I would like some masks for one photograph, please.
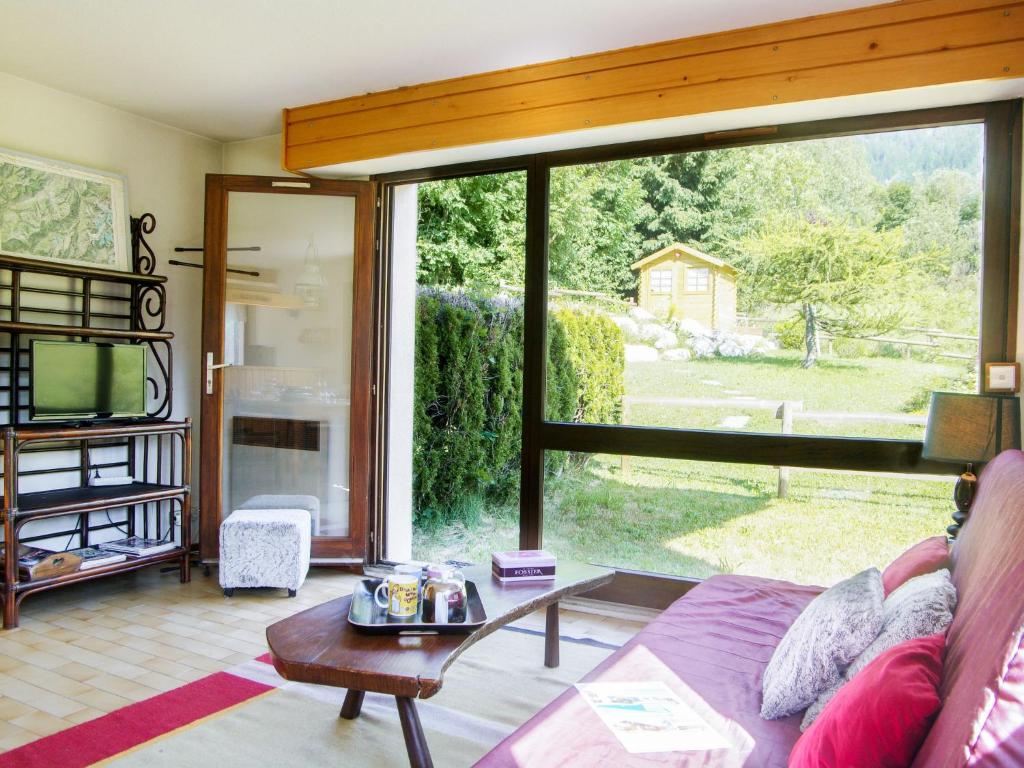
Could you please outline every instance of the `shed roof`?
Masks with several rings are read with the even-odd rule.
[[[661,249],[632,264],[630,270],[637,270],[670,255],[675,251],[681,251],[693,257],[706,262],[711,265],[717,267],[734,275],[738,274],[738,270],[720,259],[702,252],[692,247],[676,242]]]

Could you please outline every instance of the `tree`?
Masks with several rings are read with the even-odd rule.
[[[421,285],[495,287],[502,282],[522,284],[525,271],[525,174],[521,172],[482,175],[430,182],[419,185],[418,192],[417,282]]]
[[[649,211],[637,225],[637,230],[643,239],[642,246],[646,254],[676,242],[707,248],[719,233],[714,231],[715,226],[727,213],[734,201],[726,195],[729,183],[735,176],[739,167],[740,156],[732,153],[717,151],[705,151],[642,158],[632,161],[632,173],[642,185]]]
[[[603,292],[624,295],[635,290],[636,278],[629,266],[640,257],[641,238],[636,226],[651,213],[645,202],[644,193],[631,160],[606,163],[562,167],[551,170],[549,237],[549,278],[551,287]]]
[[[916,204],[913,186],[907,182],[903,181],[893,181],[880,192],[880,217],[876,226],[878,230],[892,230],[901,227],[914,215]]]
[[[802,218],[776,221],[742,244],[750,259],[750,271],[746,277],[749,291],[765,303],[790,309],[803,321],[806,355],[800,366],[807,368],[814,366],[819,354],[819,334],[821,330],[845,336],[868,336],[891,331],[901,323],[901,309],[888,299],[891,285],[910,271],[913,261],[904,257],[900,234],[892,232],[876,232],[866,227]]]

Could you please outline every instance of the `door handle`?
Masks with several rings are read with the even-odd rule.
[[[214,355],[213,351],[206,354],[206,372],[205,376],[206,388],[206,395],[213,395],[213,374],[214,370],[230,367],[234,364],[228,362],[217,364],[213,363]]]

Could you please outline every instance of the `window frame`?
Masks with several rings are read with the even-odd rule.
[[[686,276],[685,293],[690,294],[706,294],[710,292],[712,279],[710,267],[698,267],[686,266]],[[691,288],[691,275],[694,275],[702,273],[704,285],[704,288]]]
[[[665,295],[669,295],[673,292],[674,275],[674,271],[670,265],[669,267],[651,268],[648,273],[649,285],[649,290],[651,294]],[[667,288],[655,288],[655,276],[657,273],[660,286],[667,278]]]
[[[393,185],[508,171],[527,172],[522,454],[520,497],[520,547],[537,548],[543,545],[544,452],[563,451],[845,470],[954,475],[951,466],[921,459],[921,440],[783,435],[676,428],[550,422],[544,418],[548,277],[548,218],[551,168],[660,155],[972,123],[984,125],[981,315],[979,325],[979,364],[1016,359],[1021,191],[1021,119],[1023,99],[1002,101],[756,127],[558,151],[371,176],[380,183],[382,245],[377,284],[376,327],[386,336],[388,258],[387,243],[389,198]],[[620,570],[620,579],[592,596],[632,603],[642,591],[649,607],[663,607],[695,584],[697,580]],[[386,507],[385,489],[386,466],[377,466],[374,501],[379,522]],[[388,343],[379,339],[375,373],[386,378]],[[387,426],[387,398],[377,396],[378,424]],[[387,452],[378,446],[375,453],[381,461]],[[378,430],[375,440],[384,440],[387,432]],[[380,553],[384,537],[378,536],[376,551]],[[377,392],[386,392],[378,380]]]

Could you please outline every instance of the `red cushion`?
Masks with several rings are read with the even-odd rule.
[[[906,641],[881,654],[843,686],[812,725],[797,742],[790,756],[789,768],[906,768],[910,766],[940,706],[938,688],[941,681],[945,637],[942,633]]]
[[[884,571],[882,576],[884,591],[887,596],[911,578],[940,570],[950,566],[949,546],[946,536],[935,536],[924,540],[907,550],[894,560]]]

